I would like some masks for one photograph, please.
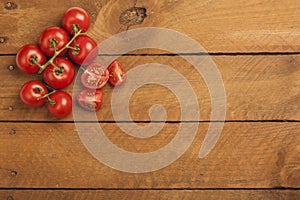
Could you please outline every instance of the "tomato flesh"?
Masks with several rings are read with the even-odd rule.
[[[85,89],[78,93],[77,97],[77,101],[80,106],[85,109],[89,111],[98,111],[102,106],[103,99],[103,95],[102,91],[98,89],[98,90]]]
[[[118,86],[124,84],[126,80],[125,71],[122,65],[119,60],[116,59],[110,64],[108,68],[109,74],[109,83],[113,85],[114,86]]]
[[[82,75],[81,76],[81,81],[83,85],[87,88],[92,89],[99,89],[103,87],[107,82],[109,78],[109,74],[108,70],[103,67],[100,63],[93,63],[89,65],[88,65],[86,69]]]

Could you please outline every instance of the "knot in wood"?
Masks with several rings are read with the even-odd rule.
[[[18,7],[16,3],[14,2],[9,2],[5,3],[5,4],[4,8],[8,10],[12,10],[17,8]]]
[[[119,19],[119,23],[128,27],[131,26],[141,24],[147,16],[146,12],[147,10],[146,8],[142,7],[132,7],[128,9],[127,9],[120,14]]]

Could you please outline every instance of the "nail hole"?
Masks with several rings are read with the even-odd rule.
[[[11,71],[15,69],[15,66],[11,65],[10,66],[9,64],[8,69]]]
[[[8,109],[9,111],[13,111],[14,107],[13,109],[13,106],[9,106]]]
[[[12,170],[11,173],[12,178],[13,177],[17,176],[17,171]]]
[[[17,8],[18,7],[16,3],[12,2],[7,2],[6,4],[5,2],[5,7],[4,5],[5,9],[12,10]]]
[[[0,36],[0,43],[2,44],[7,43],[8,39],[8,37],[4,36]]]
[[[7,199],[8,200],[14,200],[12,196],[8,196]]]
[[[9,132],[10,135],[15,135],[16,134],[16,130],[15,129],[11,129]]]

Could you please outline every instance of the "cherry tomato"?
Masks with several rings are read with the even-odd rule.
[[[16,63],[19,69],[24,72],[29,74],[33,74],[37,73],[40,69],[41,68],[37,65],[42,65],[46,63],[46,57],[39,47],[35,45],[31,44],[29,44],[24,46],[18,51],[18,52],[16,56]],[[39,64],[34,64],[37,63]]]
[[[126,80],[125,72],[124,68],[123,68],[121,63],[116,59],[110,64],[108,68],[109,74],[109,82],[114,86],[118,86],[123,84]]]
[[[27,105],[31,107],[38,107],[42,105],[46,102],[47,98],[42,98],[44,95],[48,94],[48,90],[47,89],[43,84],[43,83],[37,80],[31,80],[23,85],[20,91],[20,97],[23,102]]]
[[[81,29],[83,31],[81,32],[86,32],[88,29],[90,25],[90,17],[88,13],[83,9],[78,7],[73,7],[71,8],[70,8],[65,12],[62,20],[62,24],[65,29],[71,34],[73,35],[75,34],[73,25],[74,26],[76,27],[77,31]]]
[[[92,89],[99,89],[103,87],[107,82],[109,78],[109,74],[108,70],[103,67],[100,63],[93,63],[89,65],[88,65],[86,69],[82,75],[81,76],[81,81],[83,85],[87,88]]]
[[[78,64],[83,64],[83,62],[87,65],[91,63],[97,57],[98,51],[97,44],[93,39],[88,36],[84,35],[80,35],[82,36],[79,36],[72,42],[70,46],[74,49],[72,49],[69,50],[69,55],[72,60]]]
[[[81,107],[87,110],[92,111],[97,111],[101,108],[103,99],[103,94],[101,90],[95,90],[85,89],[78,93],[77,97],[77,101]]]
[[[50,95],[49,98],[51,100],[49,100],[47,108],[48,110],[54,117],[58,118],[62,118],[66,116],[71,113],[72,109],[72,98],[67,92],[61,91],[56,91],[56,92]]]
[[[55,26],[45,29],[39,39],[39,44],[40,48],[44,51],[47,56],[51,57],[53,56],[55,51],[55,46],[57,51],[58,51],[64,47],[69,41],[70,39],[68,33],[63,29],[59,27]],[[59,54],[59,56],[60,56],[64,55],[67,51],[67,49],[64,50],[64,51]]]
[[[71,84],[74,78],[75,74],[75,70],[73,64],[66,58],[61,57],[54,59],[53,63],[56,65],[54,66],[50,64],[43,72],[43,78],[46,83],[50,86],[56,89],[62,89],[66,87]]]

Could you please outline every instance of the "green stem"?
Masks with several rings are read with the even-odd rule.
[[[49,64],[52,64],[55,58],[62,52],[66,49],[70,47],[71,43],[80,35],[82,30],[79,30],[65,46],[58,51],[55,51],[55,52],[52,58],[47,61],[44,65],[40,66],[40,69],[38,73],[41,74]]]
[[[49,97],[50,95],[56,92],[56,90],[54,90],[49,93],[44,95],[44,96],[37,98],[37,100],[40,100],[46,98],[49,100],[50,99],[51,100]]]
[[[32,56],[30,59],[30,61],[31,63],[36,65],[40,67],[41,69],[42,65],[37,61],[37,57],[36,56]]]
[[[69,47],[71,46],[67,47],[68,48],[74,50],[79,50],[75,47]]]
[[[54,54],[56,54],[57,50],[56,42],[53,42]]]

